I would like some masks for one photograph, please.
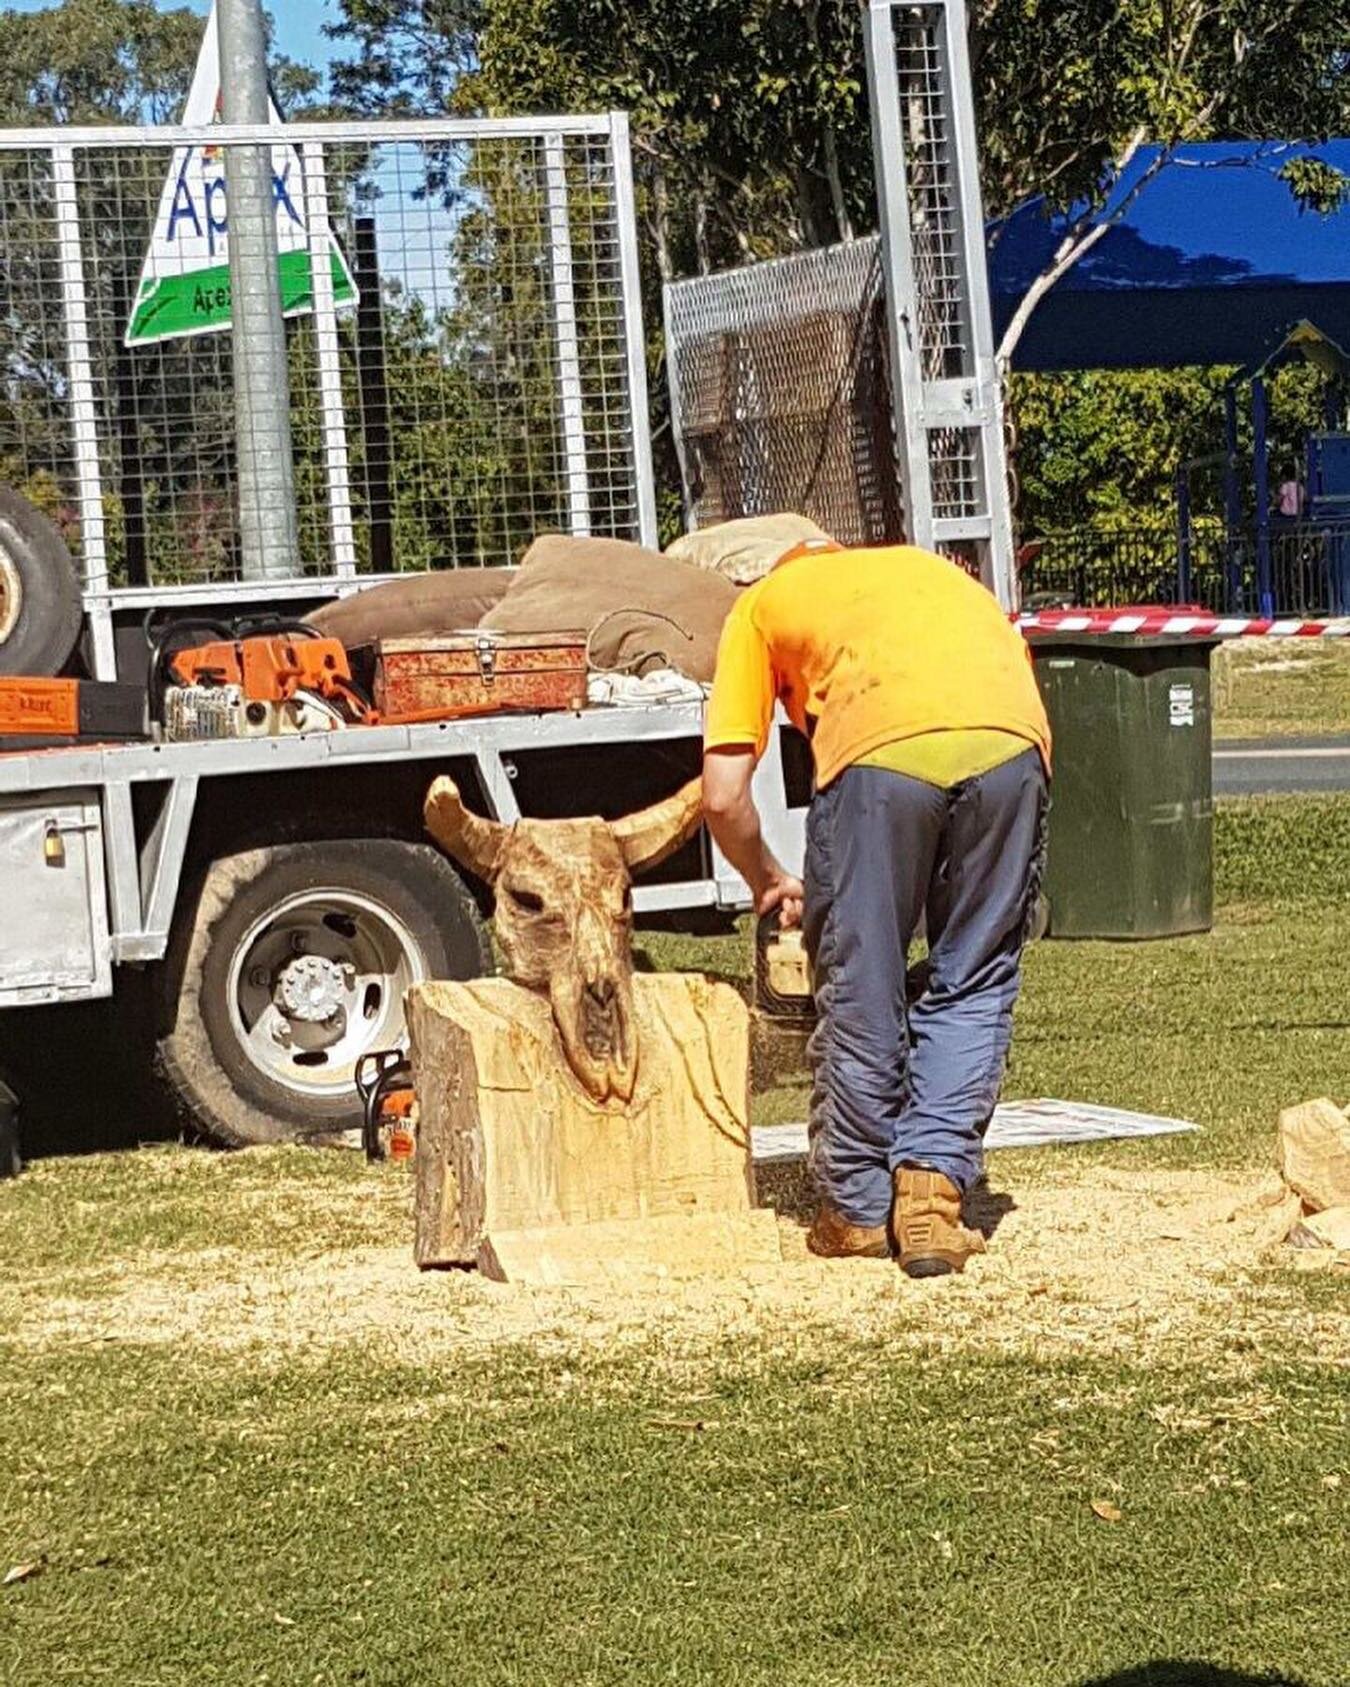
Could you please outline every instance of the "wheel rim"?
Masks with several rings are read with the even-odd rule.
[[[0,533],[0,646],[9,640],[18,621],[22,608],[23,595],[22,580],[18,569],[3,542],[3,533]]]
[[[354,1097],[356,1063],[364,1053],[406,1044],[403,998],[407,988],[429,976],[425,956],[406,924],[386,906],[360,893],[334,888],[303,891],[285,899],[247,930],[232,955],[227,987],[231,1027],[246,1059],[256,1071],[308,1101]]]

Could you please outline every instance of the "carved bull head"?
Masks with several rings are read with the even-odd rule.
[[[581,1084],[593,1098],[632,1100],[637,1074],[638,1052],[632,1005],[631,875],[667,858],[696,832],[701,816],[699,780],[691,781],[672,797],[614,823],[595,818],[552,820],[522,819],[509,826],[472,814],[449,777],[438,777],[423,805],[426,827],[438,844],[496,891],[494,924],[510,979],[548,994],[565,1056]]]

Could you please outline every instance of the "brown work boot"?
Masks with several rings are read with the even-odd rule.
[[[822,1201],[807,1235],[807,1248],[812,1253],[823,1258],[887,1258],[890,1250],[886,1226],[869,1227],[853,1224]]]
[[[901,1167],[894,1172],[893,1225],[901,1268],[912,1278],[927,1278],[961,1272],[969,1256],[985,1251],[984,1235],[964,1226],[961,1219],[961,1192],[949,1178],[935,1171]]]

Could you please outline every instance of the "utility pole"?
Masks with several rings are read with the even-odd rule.
[[[232,301],[232,332],[242,577],[249,582],[294,578],[300,571],[285,327],[281,304],[271,149],[267,144],[225,147]],[[223,121],[227,124],[266,126],[270,119],[265,30],[260,0],[217,0]]]

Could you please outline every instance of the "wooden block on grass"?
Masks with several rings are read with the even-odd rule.
[[[664,1280],[741,1272],[750,1267],[781,1264],[776,1215],[767,1209],[740,1213],[700,1213],[608,1221],[493,1233],[479,1258],[484,1274],[498,1280],[548,1286],[609,1284],[615,1287],[656,1286]]]
[[[1313,1211],[1350,1204],[1350,1123],[1336,1105],[1323,1097],[1283,1110],[1279,1118],[1279,1168],[1285,1181]]]
[[[413,988],[408,997],[415,1085],[419,1100],[415,1252],[419,1266],[472,1265],[515,1281],[605,1280],[632,1270],[698,1271],[764,1261],[769,1218],[753,1209],[748,1123],[748,1013],[734,989],[693,975],[636,975],[633,1006],[641,1056],[633,1101],[598,1104],[582,1090],[564,1060],[546,998],[503,979],[431,983]]]

